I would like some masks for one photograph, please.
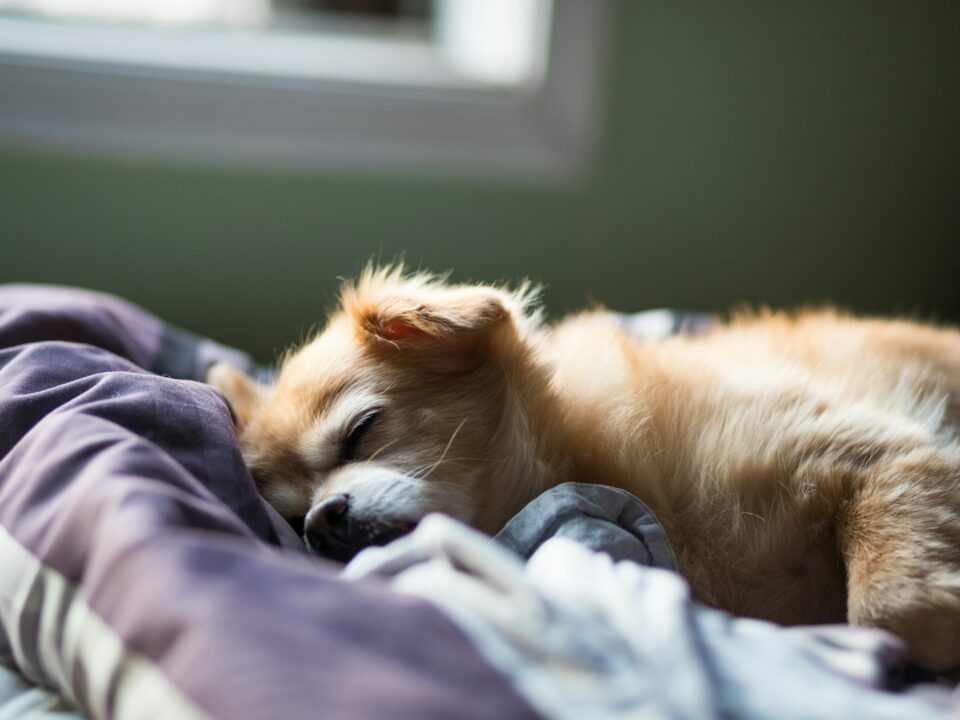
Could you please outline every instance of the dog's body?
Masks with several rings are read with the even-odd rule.
[[[369,271],[343,292],[342,305],[321,334],[285,361],[275,387],[261,388],[221,365],[210,378],[231,400],[239,419],[244,452],[264,495],[288,518],[305,517],[307,542],[333,557],[347,557],[364,544],[382,542],[405,530],[429,511],[443,511],[492,533],[536,495],[561,481],[596,482],[627,489],[648,504],[664,525],[696,598],[729,611],[786,623],[849,621],[888,628],[905,637],[916,660],[934,670],[953,670],[960,660],[960,333],[900,321],[856,320],[827,311],[794,315],[764,314],[736,320],[707,333],[643,343],[627,335],[604,313],[583,314],[546,329],[530,316],[529,294],[486,287],[446,286],[431,277],[406,277],[395,271]]]

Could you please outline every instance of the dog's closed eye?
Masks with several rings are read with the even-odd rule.
[[[352,462],[357,460],[360,444],[366,434],[379,420],[383,414],[382,409],[376,408],[362,413],[351,425],[349,430],[342,440],[340,455],[342,463]]]

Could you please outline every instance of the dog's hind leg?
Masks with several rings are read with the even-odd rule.
[[[939,447],[925,447],[876,462],[841,514],[839,538],[846,562],[848,580],[848,618],[853,623],[886,628],[904,639],[915,662],[935,672],[951,672],[960,669],[960,449],[955,442]]]

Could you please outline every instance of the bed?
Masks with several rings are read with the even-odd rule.
[[[222,360],[255,372],[245,354],[176,329],[132,304],[104,294],[60,287],[14,285],[0,287],[0,718],[376,718],[795,717],[955,718],[960,709],[950,689],[906,677],[902,646],[883,632],[841,627],[790,630],[727,615],[694,603],[674,568],[668,540],[648,508],[621,491],[589,485],[561,486],[535,500],[492,541],[444,517],[429,517],[412,535],[362,554],[346,568],[306,554],[292,529],[261,499],[240,456],[230,409],[220,395],[201,381],[211,363]],[[696,329],[704,318],[663,313],[621,318],[639,337]]]

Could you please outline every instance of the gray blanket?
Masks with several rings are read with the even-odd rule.
[[[592,550],[605,553],[615,560],[628,560],[648,566],[677,570],[676,559],[665,532],[650,509],[634,496],[624,490],[601,485],[566,483],[554,488],[534,499],[497,534],[495,540],[524,559],[529,559],[544,541],[553,537],[564,537],[572,539]]]

